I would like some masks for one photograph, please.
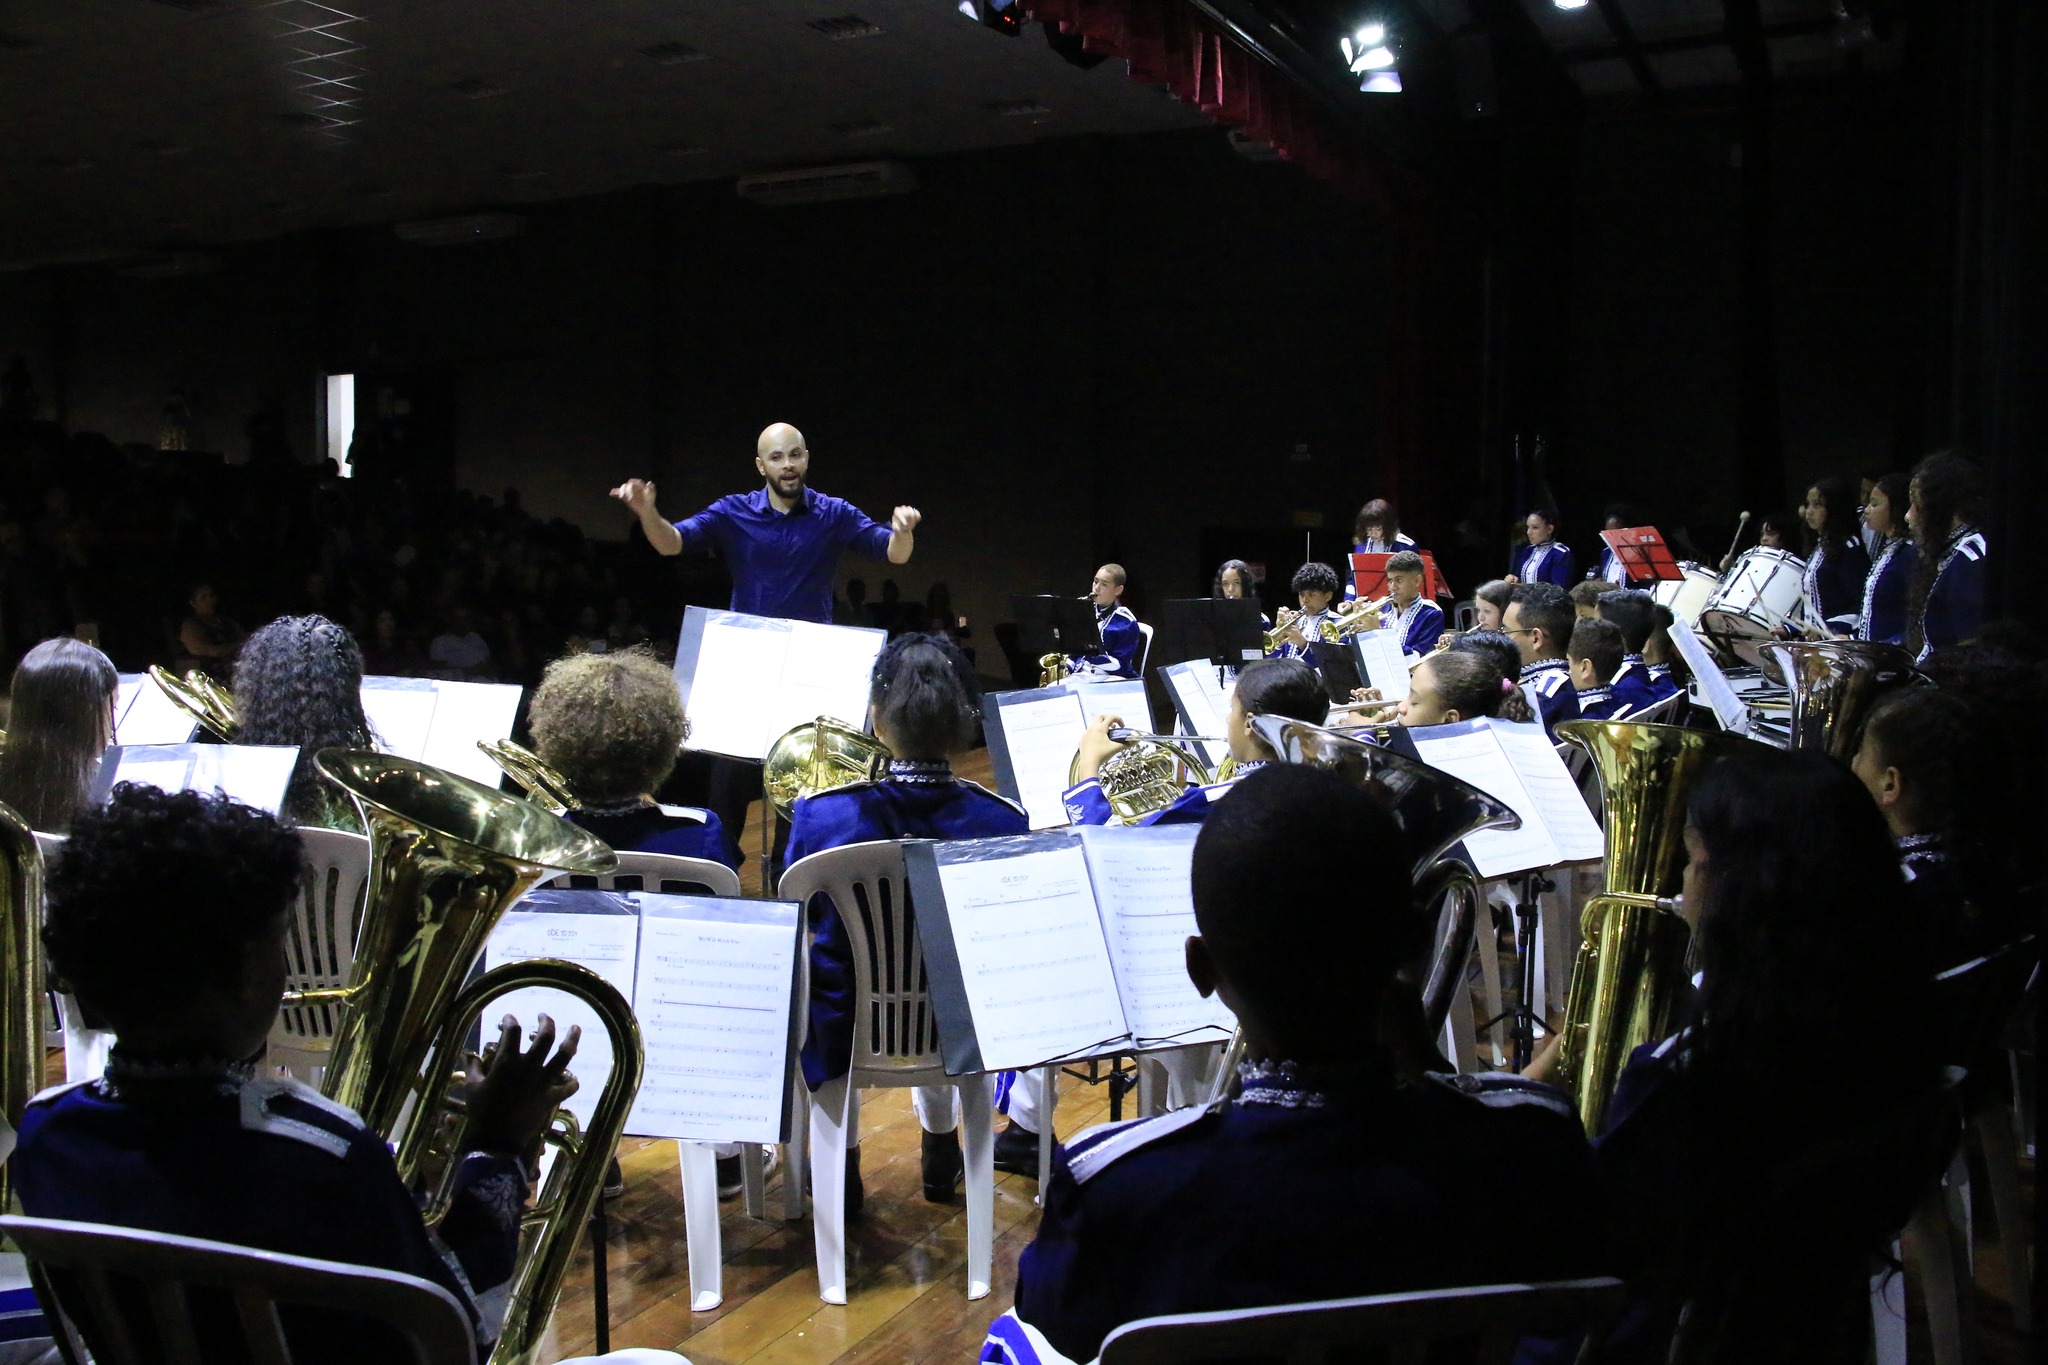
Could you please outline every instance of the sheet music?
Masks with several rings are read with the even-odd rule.
[[[1409,695],[1411,675],[1402,647],[1402,638],[1396,630],[1384,628],[1354,635],[1352,639],[1361,671],[1366,679],[1366,685],[1378,689],[1382,700],[1391,702],[1404,699]]]
[[[146,674],[121,675],[117,684],[115,742],[125,745],[182,745],[190,742],[197,730],[197,721],[179,706]]]
[[[794,726],[824,714],[856,728],[864,727],[873,664],[887,632],[713,611],[689,606],[675,671],[692,728],[686,747],[753,759],[763,759],[776,738]]]
[[[1224,689],[1218,668],[1205,658],[1167,666],[1161,671],[1177,709],[1184,734],[1218,736],[1226,735],[1230,696]],[[1227,755],[1227,745],[1196,742],[1192,747],[1199,752],[1205,765],[1213,770]]]
[[[999,693],[995,705],[984,708],[985,719],[1000,727],[1016,789],[1014,798],[1025,807],[1031,829],[1047,829],[1067,825],[1069,820],[1061,798],[1068,784],[1067,775],[1086,724],[1080,699],[1074,692],[1062,689],[1047,689],[1027,700],[1004,704]]]
[[[1139,679],[1121,679],[1106,681],[1087,681],[1071,677],[1062,684],[1080,699],[1084,729],[1102,715],[1119,716],[1126,725],[1145,731],[1150,729],[1150,714],[1143,681]]]
[[[641,909],[641,937],[635,1011],[646,1043],[647,1067],[626,1131],[637,1135],[705,1141],[775,1143],[782,1137],[794,1037],[792,1014],[801,909],[794,903],[637,893],[632,897]]]
[[[523,690],[519,685],[435,680],[436,704],[426,742],[419,761],[494,788],[499,785],[502,770],[476,746],[479,740],[503,740],[512,734]]]
[[[102,800],[116,782],[134,782],[170,792],[192,790],[207,794],[219,791],[237,801],[277,815],[298,756],[298,747],[204,744],[113,746],[107,750],[95,788],[95,800]]]
[[[1525,787],[1514,764],[1485,721],[1410,729],[1407,733],[1423,761],[1482,790],[1510,806],[1522,820],[1518,830],[1485,829],[1466,836],[1463,843],[1481,878],[1490,878],[1558,865],[1567,860],[1545,824],[1543,807]],[[1544,741],[1553,763],[1563,766],[1554,749]],[[1584,816],[1584,802],[1573,788],[1572,796]],[[1539,735],[1542,727],[1530,726]]]
[[[1090,877],[1088,859],[1080,838],[1070,835],[939,844],[935,856],[950,928],[984,1070],[1023,1069],[1054,1059],[1086,1054],[1127,1035],[1126,1021]]]
[[[1128,1032],[1139,1042],[1172,1039],[1176,1045],[1227,1040],[1237,1021],[1216,995],[1204,1000],[1190,980],[1185,965],[1185,940],[1197,932],[1190,882],[1193,847],[1200,828],[1194,824],[1158,827],[1088,827],[1079,830],[1092,875],[1103,934],[1110,953]]]
[[[420,678],[376,676],[365,676],[360,691],[361,701],[375,737],[386,752],[418,761],[425,752],[437,702],[434,680]]]
[[[633,999],[640,920],[628,898],[607,891],[539,891],[532,893],[508,910],[486,943],[486,969],[542,958],[560,959],[589,968],[619,990],[629,1002]],[[558,1040],[573,1026],[583,1029],[578,1052],[570,1068],[582,1084],[564,1105],[587,1128],[615,1058],[609,1038],[593,1010],[579,998],[551,988],[533,987],[509,992],[492,1002],[480,1019],[482,1042],[494,1039],[500,1018],[511,1013],[530,1037],[543,1012],[555,1021]]]
[[[1540,723],[1515,723],[1491,718],[1486,724],[1516,772],[1558,850],[1560,862],[1598,861],[1605,855],[1604,833],[1592,816],[1576,782]]]
[[[1692,673],[1696,687],[1703,693],[1723,728],[1735,734],[1748,734],[1750,723],[1748,709],[1736,693],[1724,671],[1688,623],[1681,619],[1674,619],[1667,632]]]

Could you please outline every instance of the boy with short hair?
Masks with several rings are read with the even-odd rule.
[[[1380,607],[1378,628],[1400,632],[1404,656],[1412,660],[1434,649],[1443,632],[1444,617],[1441,608],[1423,598],[1422,593],[1426,575],[1425,563],[1415,551],[1401,551],[1391,555],[1386,562],[1385,575],[1390,599]]]
[[[1617,696],[1609,682],[1620,670],[1625,653],[1622,631],[1610,622],[1598,620],[1579,620],[1571,636],[1568,650],[1571,684],[1577,696],[1580,718],[1595,720],[1617,720],[1625,718],[1635,708]]]
[[[1339,591],[1337,575],[1329,565],[1312,561],[1298,568],[1291,581],[1291,587],[1297,596],[1300,611],[1284,617],[1277,631],[1277,640],[1270,657],[1297,658],[1312,667],[1316,667],[1316,650],[1325,623],[1331,621],[1330,606]]]

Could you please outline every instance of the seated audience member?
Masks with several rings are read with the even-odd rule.
[[[363,649],[365,675],[380,676],[415,676],[425,671],[427,663],[414,644],[402,631],[396,615],[390,608],[378,610],[373,620],[373,637]]]
[[[489,681],[493,678],[491,650],[488,643],[476,628],[473,614],[467,607],[457,607],[450,613],[444,629],[429,642],[428,656],[436,676],[457,680]]]
[[[1120,564],[1106,564],[1097,569],[1091,582],[1090,597],[1104,648],[1098,655],[1070,658],[1070,665],[1075,674],[1103,678],[1138,678],[1143,648],[1143,635],[1134,613],[1121,601],[1128,577]]]
[[[561,774],[577,804],[565,816],[617,850],[685,856],[738,866],[718,816],[704,809],[658,804],[653,795],[672,772],[687,728],[672,672],[644,648],[609,653],[572,655],[549,664],[531,702],[529,722],[537,755]]]
[[[971,667],[954,645],[909,633],[890,640],[877,657],[871,680],[869,727],[893,755],[885,777],[798,799],[792,815],[788,854],[790,865],[811,854],[863,842],[904,838],[965,839],[1027,833],[1028,822],[1022,808],[951,772],[951,761],[974,745],[980,713],[980,688]],[[805,1081],[812,1091],[848,1074],[854,1037],[855,963],[839,907],[821,897],[808,908],[811,922],[809,1028],[800,1057]],[[922,1166],[925,1197],[934,1202],[950,1202],[963,1172],[955,1090],[949,1086],[915,1088],[912,1099],[923,1131]],[[1036,1177],[1039,1136],[1051,1116],[1036,1073],[1005,1073],[997,1089],[1011,1121],[996,1140],[998,1167]],[[849,1216],[863,1204],[857,1136],[849,1138],[845,1193]],[[849,1090],[847,1132],[858,1135],[858,1094]]]
[[[1394,631],[1401,637],[1403,654],[1412,659],[1433,650],[1443,633],[1444,616],[1441,608],[1421,596],[1426,574],[1424,562],[1414,551],[1401,551],[1388,557],[1385,573],[1389,600],[1380,607],[1378,628]]]
[[[1143,818],[1138,824],[1198,823],[1235,784],[1275,759],[1275,755],[1250,727],[1251,717],[1270,714],[1322,725],[1331,706],[1321,677],[1297,659],[1267,659],[1248,664],[1238,675],[1225,725],[1234,766],[1231,778],[1205,786],[1191,787],[1172,804]],[[1109,731],[1125,724],[1119,716],[1099,716],[1080,740],[1077,781],[1062,797],[1072,822],[1077,825],[1109,824],[1113,811],[1097,777],[1104,762],[1127,746],[1109,738]]]
[[[177,669],[181,674],[196,669],[207,673],[219,681],[227,682],[234,660],[247,635],[236,622],[220,613],[217,594],[211,584],[202,582],[194,586],[188,598],[190,612],[179,628]]]
[[[369,749],[377,746],[361,702],[362,656],[353,635],[343,627],[320,616],[282,617],[259,629],[244,645],[235,665],[232,688],[238,721],[235,732],[236,744],[297,746],[299,751],[280,812],[288,823],[361,832],[360,817],[350,799],[320,776],[315,758],[322,748]]]
[[[1591,720],[1623,720],[1636,709],[1616,696],[1608,681],[1621,669],[1625,646],[1620,629],[1609,621],[1583,619],[1578,621],[1571,635],[1568,650],[1570,682],[1575,694],[1579,717]]]
[[[1622,668],[1608,680],[1615,696],[1635,711],[1640,711],[1675,694],[1677,686],[1667,677],[1660,680],[1651,675],[1643,652],[1658,623],[1657,605],[1650,593],[1626,588],[1603,596],[1598,603],[1600,618],[1620,628],[1625,646]]]
[[[1576,718],[1581,712],[1565,659],[1574,619],[1567,592],[1548,583],[1524,583],[1513,588],[1503,628],[1520,651],[1519,681],[1531,696],[1548,734],[1560,722]]]
[[[1484,651],[1451,651],[1428,658],[1412,671],[1409,695],[1398,704],[1395,723],[1409,727],[1423,727],[1491,717],[1521,722],[1531,722],[1536,718],[1521,690]]]
[[[26,654],[13,677],[6,743],[0,746],[0,798],[35,830],[55,834],[67,833],[74,814],[87,804],[105,749],[112,741],[118,677],[113,663],[97,648],[69,637],[42,641]]]
[[[1930,1029],[1911,1027],[1891,1034],[1881,1086],[1862,1069],[1830,1063],[1867,1047],[1872,1010],[1923,1021],[1930,995],[1914,910],[1883,823],[1855,775],[1820,753],[1761,750],[1720,761],[1703,776],[1690,801],[1683,907],[1696,929],[1687,969],[1699,972],[1674,1036],[1637,1049],[1622,1074],[1597,1149],[1620,1270],[1637,1305],[1602,1360],[1862,1363],[1870,1346],[1870,1276],[1931,1172],[1924,1157],[1938,1078]]]
[[[1530,510],[1524,519],[1525,545],[1517,547],[1511,557],[1511,568],[1507,580],[1512,583],[1547,582],[1566,589],[1576,579],[1572,556],[1568,548],[1554,538],[1555,519],[1543,509]]]
[[[1058,1150],[1037,1235],[1020,1260],[1015,1308],[993,1324],[981,1359],[1006,1364],[1092,1360],[1113,1328],[1143,1317],[1413,1290],[1599,1274],[1606,1265],[1585,1137],[1565,1097],[1546,1086],[1509,1075],[1457,1076],[1414,1070],[1400,1039],[1421,1028],[1419,1000],[1396,976],[1428,933],[1409,909],[1408,854],[1390,815],[1373,797],[1328,772],[1274,763],[1241,783],[1209,813],[1195,847],[1191,886],[1199,935],[1186,943],[1187,973],[1201,992],[1218,993],[1236,1014],[1249,1048],[1234,1097],[1217,1106],[1091,1129]],[[1542,1227],[1541,1241],[1470,1235],[1474,1227]],[[1353,868],[1376,868],[1376,893],[1361,897]],[[1515,1169],[1509,1182],[1474,1180],[1474,1171]],[[1346,857],[1304,856],[1304,850],[1341,850]]]
[[[300,839],[270,816],[225,798],[121,784],[104,810],[80,812],[65,853],[51,868],[45,939],[51,970],[118,1033],[104,1078],[46,1091],[28,1107],[10,1164],[24,1211],[31,1216],[108,1224],[402,1272],[440,1284],[470,1317],[484,1355],[500,1328],[529,1176],[548,1117],[577,1084],[566,1069],[578,1042],[574,1029],[556,1050],[552,1023],[543,1015],[529,1051],[510,1017],[468,1084],[468,1136],[446,1217],[430,1232],[380,1135],[366,1131],[356,1114],[294,1081],[258,1075],[286,976],[287,913],[302,874]],[[295,1360],[327,1363],[398,1357],[367,1346],[368,1325],[330,1313],[286,1310],[283,1319]]]
[[[1568,593],[1569,600],[1578,619],[1599,619],[1598,602],[1606,594],[1619,590],[1621,585],[1602,579],[1583,579],[1572,585]]]
[[[1300,609],[1296,612],[1283,611],[1279,619],[1277,640],[1270,657],[1299,659],[1311,667],[1316,664],[1316,648],[1322,641],[1322,630],[1331,623],[1330,607],[1338,592],[1337,575],[1327,564],[1312,562],[1299,567],[1290,582]]]

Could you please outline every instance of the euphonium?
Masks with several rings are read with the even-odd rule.
[[[369,1127],[391,1140],[403,1140],[400,1124],[419,1082],[429,1052],[453,1025],[457,993],[506,908],[547,871],[602,873],[617,866],[616,854],[595,837],[529,803],[428,765],[370,751],[323,749],[315,759],[320,772],[354,800],[370,840],[370,867],[350,984],[337,993],[306,991],[292,1003],[337,1002],[343,1004],[322,1087],[324,1094],[356,1110]]]
[[[564,776],[532,751],[508,739],[477,741],[477,747],[520,786],[534,802],[558,816],[580,805]]]
[[[1763,656],[1777,666],[1791,695],[1789,748],[1817,750],[1846,761],[1852,758],[1859,744],[1864,723],[1876,701],[1890,691],[1919,679],[1910,655],[1901,647],[1877,641],[1834,640],[1777,642],[1761,645]]]
[[[1683,832],[1691,789],[1713,760],[1754,743],[1729,734],[1634,722],[1577,720],[1558,724],[1555,733],[1589,752],[1599,773],[1605,809],[1604,889],[1587,902],[1581,917],[1582,935],[1571,977],[1559,1062],[1559,1081],[1573,1092],[1586,1132],[1597,1135],[1624,1062],[1635,1047],[1666,1037],[1683,982],[1690,931],[1671,899],[1680,889],[1684,864]]]
[[[33,832],[13,809],[0,803],[0,961],[11,974],[0,997],[0,1120],[6,1124],[10,1138],[19,1128],[28,1103],[43,1087],[44,1042],[43,1033],[44,971],[40,933],[43,903],[43,864]],[[13,1208],[12,1166],[0,1159],[0,1212]]]
[[[238,716],[232,693],[200,670],[191,670],[182,679],[158,665],[151,665],[148,671],[150,677],[173,702],[223,742],[233,743],[238,727]]]
[[[775,741],[765,758],[763,772],[764,795],[775,811],[786,820],[791,817],[796,800],[858,781],[871,780],[883,770],[892,755],[881,739],[826,716],[794,726]]]

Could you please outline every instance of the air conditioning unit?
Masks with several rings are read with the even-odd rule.
[[[875,161],[742,176],[735,184],[739,197],[764,206],[777,206],[885,196],[911,192],[918,188],[915,174],[907,164],[895,161]]]
[[[394,226],[394,232],[401,240],[416,245],[439,246],[454,245],[509,238],[523,235],[527,222],[522,216],[502,213],[484,213],[400,223]]]

